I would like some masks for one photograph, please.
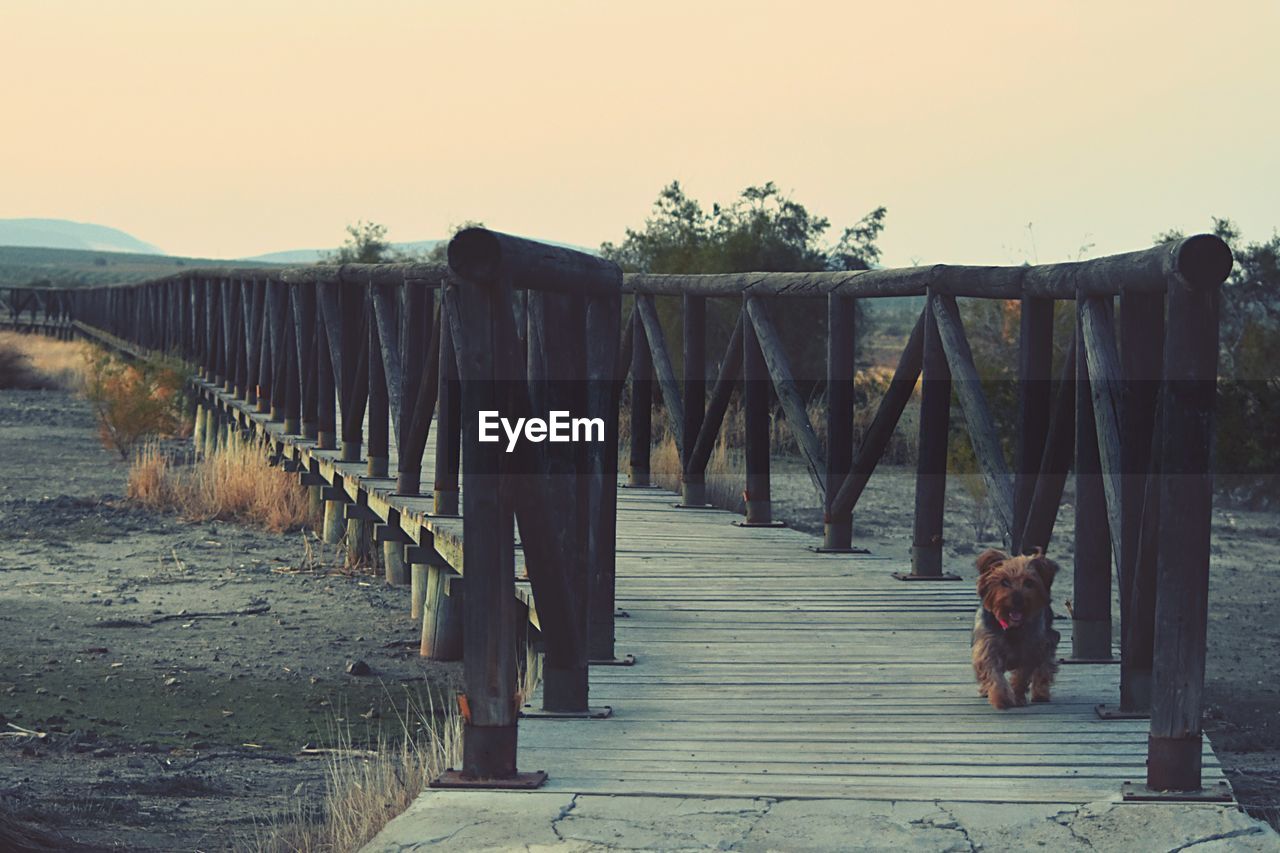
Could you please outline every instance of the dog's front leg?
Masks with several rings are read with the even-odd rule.
[[[1052,658],[1040,664],[1031,674],[1031,701],[1036,702],[1049,702],[1051,697],[1051,687],[1054,681],[1058,666]]]
[[[1013,689],[1005,677],[1004,673],[996,670],[987,670],[986,677],[988,687],[987,696],[990,703],[996,710],[1002,710],[1012,707],[1017,704]]]
[[[1028,684],[1032,677],[1031,672],[1025,669],[1019,668],[1011,673],[1009,681],[1015,704],[1019,706],[1025,706],[1027,703],[1027,696]]]
[[[979,633],[975,638],[972,651],[972,659],[975,676],[979,686],[979,694],[986,696],[993,707],[1002,710],[1014,704],[1013,692],[1004,674],[1004,660],[986,636]]]

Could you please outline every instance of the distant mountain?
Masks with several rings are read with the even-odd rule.
[[[265,263],[182,257],[167,255],[20,246],[0,246],[0,286],[47,285],[74,287],[139,281],[201,268],[218,267],[262,267]]]
[[[330,254],[337,251],[337,247],[330,249],[303,249],[279,251],[238,259],[244,261],[291,264],[309,264],[321,262]],[[446,240],[422,240],[421,241],[399,242],[391,244],[395,251],[421,256],[431,251],[435,247]],[[549,240],[541,239],[542,242],[594,255],[598,254],[598,249],[591,248]]]
[[[115,228],[89,223],[81,223],[59,219],[20,218],[16,219],[0,219],[0,246],[38,247],[95,251],[111,251],[159,255],[163,253],[160,249]]]
[[[311,264],[323,261],[329,254],[336,251],[337,247],[330,249],[309,249],[289,250],[274,252],[244,258],[240,260],[272,263],[297,264]],[[423,241],[401,242],[391,244],[394,250],[417,255],[424,255],[443,240],[424,240]]]

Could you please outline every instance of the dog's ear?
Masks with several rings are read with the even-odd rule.
[[[990,548],[981,553],[976,560],[976,566],[980,576],[985,574],[1003,562],[1009,559],[1009,555],[996,549]]]
[[[1037,548],[1028,564],[1030,569],[1036,572],[1045,587],[1046,591],[1050,591],[1054,579],[1059,570],[1059,566],[1053,561],[1044,556],[1043,549]]]

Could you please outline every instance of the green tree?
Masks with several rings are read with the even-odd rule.
[[[661,273],[711,273],[761,271],[805,271],[871,268],[881,257],[875,242],[883,230],[887,211],[880,206],[844,232],[836,245],[827,247],[822,240],[830,225],[829,219],[811,214],[805,206],[783,194],[773,182],[745,188],[734,202],[726,206],[715,204],[708,212],[675,181],[662,189],[642,230],[628,229],[621,244],[604,243],[600,253],[629,271]]]
[[[870,269],[881,257],[876,242],[884,227],[887,211],[880,206],[844,232],[834,246],[823,241],[831,223],[780,191],[773,182],[748,187],[729,205],[713,204],[709,210],[687,194],[677,180],[662,189],[642,229],[628,229],[622,242],[602,244],[601,254],[631,272],[676,273],[772,272]],[[790,358],[795,376],[812,391],[824,377],[826,307],[818,300],[777,300],[771,308]],[[712,300],[709,312],[709,353],[726,342],[739,307],[730,300]],[[659,308],[669,340],[678,340],[682,314],[675,300],[659,300]],[[681,354],[676,350],[671,354],[678,363]]]
[[[386,239],[387,227],[378,223],[361,220],[346,227],[347,236],[345,241],[336,251],[327,253],[322,262],[330,264],[359,263],[367,263],[371,264],[392,262],[400,259],[391,244]]]
[[[1231,249],[1236,263],[1223,286],[1221,302],[1219,375],[1216,426],[1216,454],[1219,473],[1272,475],[1280,469],[1280,279],[1280,233],[1274,232],[1268,241],[1246,243],[1238,226],[1228,218],[1212,217],[1213,233],[1223,239]],[[1156,236],[1157,243],[1180,239],[1185,235],[1176,229]],[[1267,484],[1272,491],[1280,487],[1273,475]]]

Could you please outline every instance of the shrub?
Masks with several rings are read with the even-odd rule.
[[[153,437],[181,436],[189,432],[184,395],[186,375],[176,363],[161,359],[127,361],[98,349],[88,355],[85,373],[85,394],[92,405],[98,420],[100,435],[105,446],[116,449],[123,459],[127,459],[140,442]]]
[[[319,525],[319,519],[311,518],[309,496],[293,475],[267,464],[265,448],[256,442],[233,441],[227,448],[190,466],[176,466],[160,445],[151,442],[136,457],[129,472],[128,497],[152,509],[175,512],[195,521],[217,520],[253,523],[278,533]]]
[[[50,383],[34,369],[27,354],[10,341],[0,341],[0,389],[36,389],[50,387]]]
[[[0,388],[49,389],[56,388],[79,390],[83,383],[84,362],[87,345],[82,342],[65,341],[40,335],[11,332],[0,332]]]

